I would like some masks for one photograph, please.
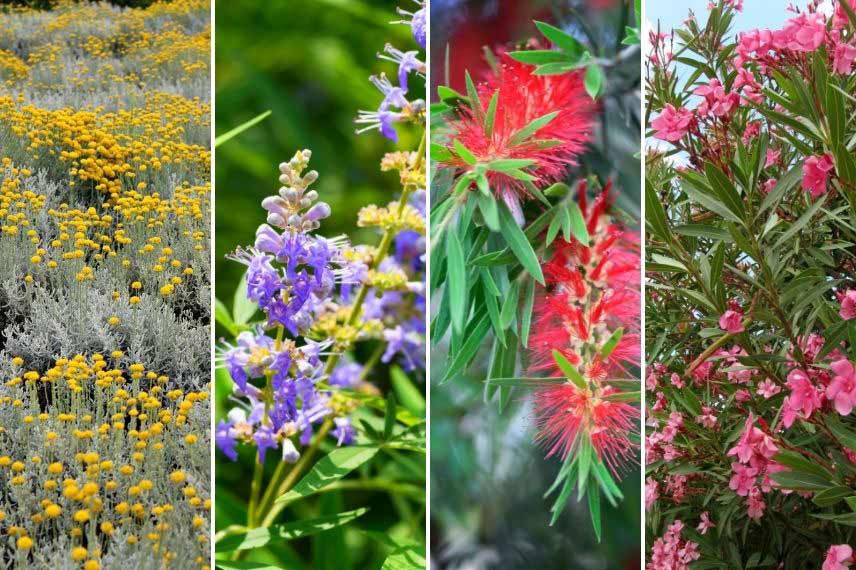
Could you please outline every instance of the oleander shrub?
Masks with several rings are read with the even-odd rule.
[[[856,349],[854,255],[856,189],[854,72],[856,15],[847,1],[797,8],[780,29],[732,30],[732,23],[743,2],[727,0],[712,5],[705,23],[692,16],[672,33],[651,31],[652,50],[647,65],[649,145],[646,157],[646,336],[647,380],[646,491],[648,568],[844,568],[852,565],[856,518],[856,425],[852,418],[856,388]]]

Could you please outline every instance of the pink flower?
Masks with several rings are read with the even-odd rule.
[[[802,188],[807,191],[816,198],[826,192],[827,181],[829,173],[833,168],[832,156],[828,153],[821,156],[814,156],[807,158],[803,167],[803,173]]]
[[[703,426],[708,429],[712,429],[716,426],[717,422],[717,418],[714,414],[714,409],[707,406],[702,406],[702,415],[698,416],[697,422]]]
[[[852,547],[846,544],[832,545],[827,552],[826,557],[822,566],[822,570],[845,570],[854,562],[853,555],[853,551]]]
[[[856,405],[856,372],[852,363],[845,359],[831,363],[830,369],[836,374],[827,388],[826,393],[827,398],[834,401],[835,408],[840,415],[849,415]]]
[[[856,318],[856,290],[847,290],[840,298],[841,308],[839,313],[842,319],[848,320]]]
[[[761,188],[761,190],[764,194],[768,194],[775,187],[777,183],[777,179],[771,178],[764,182]]]
[[[646,511],[650,510],[651,506],[658,500],[659,496],[658,489],[659,491],[659,485],[657,481],[650,477],[646,478],[645,491],[645,505]]]
[[[744,145],[748,145],[751,140],[758,136],[760,132],[760,121],[751,121],[747,123],[745,129],[741,139]]]
[[[822,14],[816,13],[803,13],[786,22],[782,30],[774,33],[774,46],[779,49],[787,49],[798,52],[813,52],[823,43],[826,33],[826,23]]]
[[[766,153],[765,168],[767,168],[777,163],[781,154],[781,151],[776,149],[768,149]]]
[[[653,137],[663,140],[674,142],[683,138],[692,127],[694,120],[692,112],[683,107],[676,109],[672,104],[667,104],[658,117],[653,120],[651,124],[655,132]]]
[[[742,322],[743,314],[740,312],[735,310],[729,309],[720,317],[719,324],[720,328],[732,334],[743,332],[745,329]]]
[[[728,486],[740,496],[747,496],[755,486],[758,473],[758,469],[741,464],[742,463],[734,462],[731,465],[733,473]]]
[[[771,379],[767,378],[758,385],[757,393],[767,399],[781,392],[781,387],[775,384]]]
[[[674,386],[679,389],[682,389],[684,386],[683,382],[680,377],[677,373],[672,373],[670,379],[670,383]]]
[[[790,427],[793,423],[795,419],[801,415],[804,419],[808,419],[811,415],[813,411],[821,406],[821,394],[814,386],[809,378],[803,370],[799,369],[794,369],[788,374],[787,385],[790,390],[790,394],[783,403],[783,423],[785,427]]]
[[[703,511],[700,516],[700,522],[697,528],[698,532],[703,535],[710,529],[717,526],[710,520],[709,516],[708,511]]]
[[[739,461],[744,464],[750,464],[756,468],[761,468],[766,466],[770,459],[776,455],[778,449],[771,437],[758,428],[754,426],[755,418],[751,412],[746,420],[742,434],[736,445],[728,451],[727,456],[737,456]]]
[[[721,83],[716,79],[712,79],[708,85],[702,85],[696,88],[693,93],[706,99],[699,105],[697,110],[700,115],[712,114],[717,117],[725,117],[731,114],[736,108],[739,102],[739,95],[733,91],[726,93]]]
[[[754,520],[758,520],[763,516],[765,505],[763,498],[762,498],[760,489],[756,488],[751,490],[747,499],[747,515]]]
[[[854,60],[856,60],[856,46],[844,43],[840,43],[835,46],[833,57],[833,72],[844,75],[850,75]]]
[[[684,526],[681,520],[675,520],[668,528],[664,535],[656,539],[652,547],[650,561],[646,566],[646,570],[688,570],[689,564],[699,558],[698,544],[694,542],[681,540],[681,532]]]

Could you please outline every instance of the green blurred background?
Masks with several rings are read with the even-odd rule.
[[[377,244],[376,233],[355,228],[358,209],[370,203],[387,204],[398,192],[398,174],[379,172],[380,159],[386,151],[416,148],[416,134],[403,129],[397,146],[374,132],[356,136],[354,120],[359,109],[376,109],[382,95],[369,83],[368,76],[384,71],[393,76],[396,66],[375,58],[386,42],[407,49],[416,49],[408,26],[389,24],[397,18],[395,2],[388,0],[243,0],[239,2],[216,1],[216,129],[218,136],[268,110],[273,112],[266,120],[219,147],[216,152],[215,293],[229,308],[245,266],[224,258],[237,247],[253,244],[256,227],[266,219],[259,202],[278,190],[278,164],[289,159],[297,149],[308,148],[313,151],[310,167],[321,174],[314,187],[332,208],[332,216],[322,223],[321,233],[327,237],[348,234],[355,243]],[[333,493],[299,508],[313,510],[293,513],[289,516],[316,516],[366,506],[372,510],[356,524],[362,530],[328,531],[311,540],[283,542],[268,558],[283,568],[376,569],[387,553],[377,546],[379,538],[404,521],[419,519],[419,513],[405,513],[409,505],[380,493]],[[237,464],[216,453],[216,505],[218,530],[232,524],[243,524],[252,471],[251,450],[243,448]],[[215,405],[217,421],[225,416],[231,384],[223,370],[217,373]],[[424,92],[424,83],[411,76],[411,93]],[[228,335],[219,325],[216,331],[217,340]]]
[[[561,463],[558,459],[544,460],[544,451],[533,444],[532,413],[525,394],[516,390],[506,410],[500,414],[496,400],[486,402],[483,388],[490,356],[488,341],[468,373],[441,386],[437,385],[447,364],[445,344],[431,350],[431,546],[433,567],[439,570],[637,570],[641,568],[641,469],[625,472],[621,487],[626,499],[618,508],[603,507],[603,542],[597,543],[586,504],[572,500],[554,526],[549,526],[551,505],[556,496],[542,497],[558,473]],[[444,83],[447,75],[452,86],[463,92],[465,68],[477,79],[488,72],[482,48],[525,40],[538,35],[532,19],[552,22],[592,46],[598,56],[610,59],[623,49],[627,60],[608,71],[607,92],[591,149],[582,157],[580,167],[569,174],[568,182],[594,174],[602,181],[612,178],[617,188],[616,205],[636,221],[640,214],[640,53],[621,45],[625,25],[635,24],[628,0],[431,0],[431,99],[436,102],[436,86]],[[450,56],[448,70],[444,64],[447,46]],[[638,230],[638,221],[630,224]]]

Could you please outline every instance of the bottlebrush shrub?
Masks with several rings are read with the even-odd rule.
[[[544,447],[547,457],[558,456],[563,465],[549,494],[557,493],[551,512],[555,523],[575,488],[577,501],[586,496],[598,540],[601,533],[601,496],[614,506],[623,496],[615,481],[629,464],[638,463],[638,382],[640,302],[640,256],[637,237],[623,223],[624,217],[612,204],[615,195],[610,182],[590,195],[580,164],[593,138],[601,100],[609,85],[606,78],[623,58],[631,61],[638,48],[629,47],[610,61],[594,59],[580,42],[553,25],[535,22],[547,41],[533,40],[528,45],[543,48],[490,54],[491,70],[479,84],[466,74],[467,95],[440,86],[441,102],[433,107],[437,126],[430,151],[438,167],[432,186],[436,205],[432,212],[432,289],[440,300],[432,328],[432,341],[438,345],[448,336],[448,359],[439,383],[463,376],[488,338],[492,350],[485,385],[487,399],[496,396],[501,410],[506,407],[515,388],[531,392],[538,443]],[[574,191],[564,182],[581,178]],[[635,44],[635,31],[625,42]]]
[[[0,77],[0,344],[0,566],[78,568],[207,568],[210,564],[209,378],[210,374],[209,197],[208,74],[204,66],[176,73],[169,58],[162,59],[164,37],[195,36],[209,19],[207,2],[180,1],[131,11],[67,2],[48,13],[19,8],[0,14],[0,60],[23,62],[15,74]],[[149,60],[150,86],[132,73],[139,58]],[[200,34],[198,55],[207,51],[207,36]]]
[[[780,30],[744,30],[735,36],[728,30],[740,3],[727,1],[713,7],[704,26],[692,17],[670,37],[652,32],[653,53],[647,64],[649,138],[646,181],[647,254],[646,339],[647,376],[646,501],[650,568],[723,567],[843,568],[853,563],[856,463],[856,425],[852,419],[856,330],[853,311],[856,181],[853,61],[855,19],[851,4],[839,3],[822,13],[814,3],[793,15]]]
[[[422,131],[419,149],[386,153],[381,162],[380,170],[397,173],[401,194],[387,205],[368,205],[360,210],[356,226],[373,229],[381,236],[376,246],[352,244],[346,236],[327,238],[321,236],[322,221],[334,214],[312,186],[320,173],[307,170],[311,153],[304,149],[279,166],[280,191],[260,202],[268,221],[257,228],[254,246],[237,250],[230,258],[248,267],[230,311],[218,301],[217,320],[235,339],[223,341],[219,360],[232,385],[232,409],[217,423],[216,442],[221,453],[235,462],[244,451],[253,455],[254,470],[246,512],[246,525],[221,529],[215,547],[224,559],[237,560],[247,555],[267,560],[274,543],[346,525],[364,515],[368,509],[359,508],[318,517],[305,515],[318,509],[310,495],[345,489],[386,491],[402,501],[404,510],[417,512],[424,504],[425,405],[418,383],[422,382],[425,356],[425,167],[424,100],[411,94],[409,86],[424,69],[418,50],[403,52],[388,44],[380,58],[398,64],[395,84],[384,75],[369,78],[384,96],[376,112],[359,112],[360,132],[375,129],[397,142],[397,129],[416,127]],[[383,566],[425,567],[424,514],[409,517],[406,533],[398,529],[383,537],[381,549],[392,547]],[[402,10],[417,42],[424,47],[424,6],[413,13]],[[362,478],[339,481],[359,467]],[[391,383],[396,387],[384,399],[383,392]],[[285,511],[290,522],[279,522]]]

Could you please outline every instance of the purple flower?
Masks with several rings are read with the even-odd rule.
[[[222,420],[218,424],[215,433],[215,441],[217,446],[224,455],[232,461],[237,461],[237,453],[236,448],[237,442],[231,434],[232,423]]]
[[[260,463],[264,463],[267,449],[276,449],[278,446],[274,432],[271,426],[267,425],[261,425],[252,436],[258,450],[258,458]]]
[[[425,49],[427,44],[427,33],[426,12],[425,8],[422,8],[413,14],[411,21],[411,30],[415,40],[419,46]]]
[[[352,445],[356,439],[356,432],[351,423],[350,418],[346,417],[338,417],[333,419],[336,427],[329,433],[337,440],[337,446],[348,445]]]
[[[410,51],[404,52],[396,48],[390,44],[386,44],[384,50],[385,54],[379,54],[378,57],[392,62],[398,64],[398,79],[400,87],[406,92],[408,91],[408,76],[410,72],[414,71],[418,73],[424,72],[425,64],[419,60],[417,51]]]
[[[400,354],[402,365],[406,371],[411,371],[417,368],[424,360],[424,340],[421,335],[413,331],[408,331],[400,325],[392,329],[384,330],[384,338],[388,344],[385,352],[382,357],[382,362],[389,363],[396,354]]]
[[[364,367],[358,363],[348,362],[350,363],[341,364],[334,370],[330,378],[329,385],[346,388],[353,388],[360,385]]]
[[[368,80],[380,90],[384,97],[378,109],[378,113],[390,110],[392,108],[402,109],[408,106],[409,103],[406,97],[407,92],[406,88],[399,86],[394,86],[383,73],[379,76],[371,76]]]

